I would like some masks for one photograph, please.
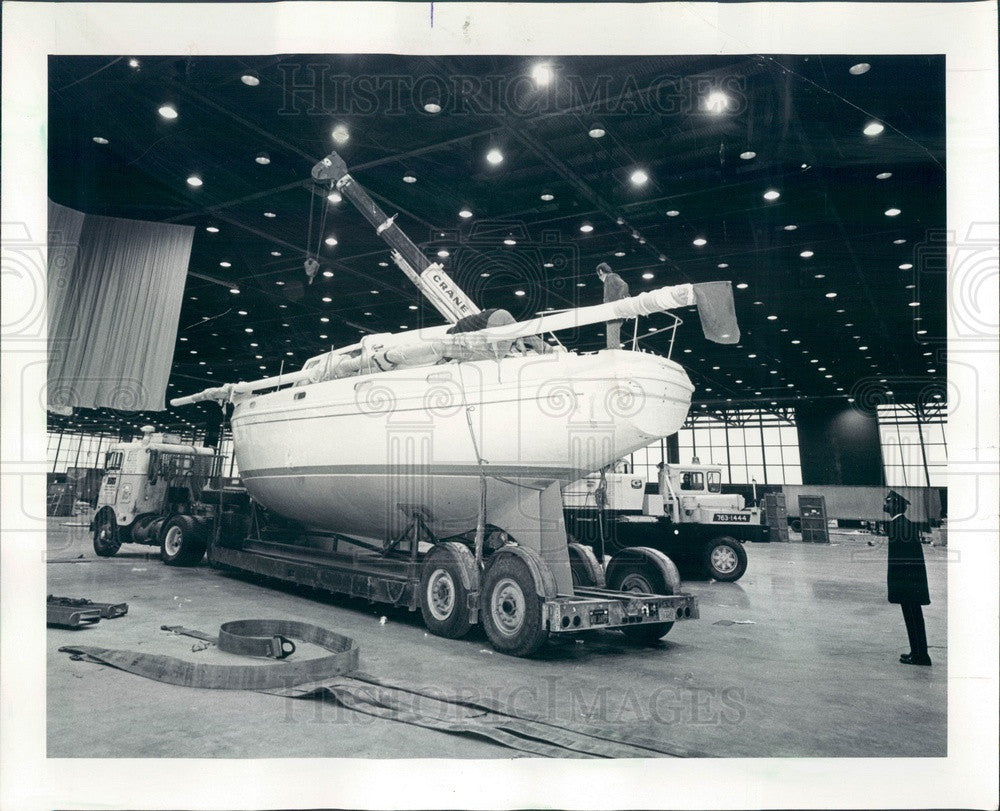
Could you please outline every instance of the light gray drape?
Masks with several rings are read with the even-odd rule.
[[[52,409],[108,407],[123,410],[163,410],[194,231],[193,227],[87,215],[49,202],[48,306],[49,334],[48,401]]]

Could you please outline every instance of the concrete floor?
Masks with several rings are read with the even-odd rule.
[[[291,589],[271,588],[200,565],[191,569],[165,567],[153,547],[127,546],[112,560],[94,556],[84,518],[49,518],[49,593],[129,604],[128,616],[79,631],[48,629],[48,757],[436,757],[509,758],[519,754],[489,742],[373,718],[325,704],[252,693],[192,689],[163,684],[98,665],[73,661],[57,647],[78,644],[161,653],[205,661],[226,656],[213,650],[191,653],[195,640],[159,630],[161,625],[182,625],[215,634],[223,621],[245,618],[292,618],[315,623],[352,637],[361,645],[361,669],[382,678],[494,699],[553,720],[589,720],[631,731],[682,749],[716,757],[793,756],[944,756],[946,752],[946,548],[925,547],[932,605],[924,608],[934,667],[903,666],[896,660],[908,647],[900,609],[885,602],[885,549],[868,546],[868,535],[835,534],[829,547],[798,542],[748,545],[749,570],[739,583],[684,582],[700,598],[701,620],[678,623],[657,649],[639,649],[624,645],[621,635],[604,631],[584,641],[550,646],[533,661],[495,654],[478,628],[461,641],[427,635],[418,614],[336,597],[320,599]]]

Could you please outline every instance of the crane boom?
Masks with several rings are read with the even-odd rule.
[[[466,316],[481,312],[471,300],[454,282],[439,263],[431,262],[424,254],[395,223],[396,215],[389,217],[354,178],[349,174],[347,165],[335,151],[313,166],[312,177],[319,181],[332,181],[336,187],[361,213],[391,249],[392,259],[444,318],[453,323]]]

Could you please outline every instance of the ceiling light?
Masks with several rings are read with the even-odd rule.
[[[284,286],[286,282],[279,280],[275,282],[276,286]]]
[[[437,252],[437,256],[440,258],[446,258],[450,256],[450,252],[444,249],[442,249]]]
[[[637,186],[641,186],[648,182],[649,178],[648,174],[643,169],[635,169],[630,176],[630,181]]]
[[[936,368],[928,368],[927,371],[928,373],[932,374],[936,373]]]
[[[825,298],[826,297],[830,299],[836,298],[838,294],[835,292],[829,292],[825,294]]]
[[[324,270],[326,271],[323,271],[322,275],[327,278],[332,278],[334,275],[333,271],[329,270]]]
[[[772,321],[778,320],[777,319],[777,315],[767,315],[767,320]]]
[[[412,310],[416,310],[418,309],[418,305],[416,305],[410,304],[412,305],[408,305],[408,309]]]
[[[589,136],[596,139],[606,136],[606,129],[601,125],[596,123],[592,124],[588,132]]]
[[[729,268],[729,264],[724,262],[718,264],[717,267],[721,269]]]
[[[814,256],[814,252],[811,250],[804,250],[800,253],[800,257],[805,258],[810,258]]]
[[[277,215],[273,212],[267,211],[269,212],[264,212],[264,216],[267,218],[275,218]]]
[[[255,157],[255,162],[261,165],[268,165],[271,161],[269,155],[265,152],[259,152]]]
[[[327,197],[328,201],[333,204],[337,204],[341,202],[343,198],[340,192],[336,191],[332,191]]]
[[[874,121],[869,123],[864,127],[863,132],[866,136],[873,137],[881,134],[884,130],[884,124]]]
[[[697,237],[699,238],[694,239],[692,244],[698,247],[701,247],[707,244],[707,240],[701,237]]]
[[[331,136],[335,142],[341,145],[349,141],[350,135],[348,128],[343,124],[338,124],[332,129]]]
[[[763,302],[758,300],[759,301],[755,301],[752,303],[756,306],[760,306],[763,305]]]
[[[109,140],[101,136],[93,136],[92,141],[100,145],[105,145],[109,144]]]
[[[626,255],[624,251],[616,251],[615,253],[614,251],[614,256],[618,257],[620,258],[625,256]]]
[[[158,108],[158,112],[161,117],[167,120],[172,120],[178,118],[178,113],[175,107],[168,104],[164,104]]]
[[[130,58],[127,63],[130,68],[137,70],[142,66],[139,60],[135,58]]]
[[[772,189],[767,191],[762,195],[765,200],[772,201],[778,199],[780,196],[780,192],[776,190]]]
[[[642,278],[646,280],[650,280],[654,278],[654,274],[650,272],[647,272],[642,274]]]
[[[742,152],[739,157],[744,160],[750,160],[756,157],[756,152],[751,150],[747,150]]]
[[[889,217],[893,217],[898,216],[901,212],[901,210],[897,208],[889,208],[884,212],[885,216]]]
[[[591,233],[594,229],[592,225],[588,223],[585,223],[580,226],[580,231],[584,233]]]
[[[257,87],[260,83],[260,78],[254,73],[249,71],[240,76],[242,83],[251,87]]]
[[[742,283],[742,282],[736,285],[737,289],[743,290],[748,288],[748,284],[746,283]]]
[[[554,263],[550,262],[545,262],[544,264],[543,262],[543,267],[548,268],[552,268],[554,267]]]
[[[324,296],[321,300],[325,303],[330,303],[332,302],[332,298],[328,296]]]
[[[219,232],[219,228],[215,226],[207,226],[205,230],[210,233],[217,233]]]
[[[799,345],[801,342],[801,341],[797,339],[793,339],[792,341],[791,339],[791,344],[795,345]]]
[[[922,330],[917,330],[916,333],[918,335],[922,335],[927,334],[927,330],[925,329],[920,329]]]
[[[388,263],[384,261],[381,261],[377,264],[381,267],[388,267]]]
[[[373,290],[375,289],[371,290],[370,289],[370,293],[374,295],[380,294],[378,293],[381,291],[377,290]]]
[[[279,251],[271,251],[270,254],[271,256],[278,257],[282,256],[282,253]]]
[[[504,156],[498,149],[494,148],[487,152],[486,157],[487,162],[493,165],[498,165],[504,160]]]
[[[921,302],[917,301],[912,301],[914,302],[909,302],[908,305],[910,307],[919,307]]]
[[[702,108],[706,111],[715,114],[722,114],[729,107],[730,101],[728,95],[721,91],[717,90],[713,90],[705,96],[702,102]]]
[[[338,241],[335,237],[331,236],[324,240],[325,244],[331,247],[338,245]]]
[[[892,172],[882,172],[875,175],[876,179],[880,180],[884,180],[888,179],[892,177]]]
[[[491,274],[488,272],[482,272],[481,274],[480,272],[480,277],[485,278],[489,278]]]
[[[517,244],[515,239],[509,237],[503,240],[503,244],[509,246],[513,246]]]
[[[542,62],[534,65],[531,70],[531,76],[536,85],[540,87],[545,86],[551,83],[555,76],[554,70],[551,64],[547,62]]]
[[[868,348],[868,346],[864,345],[862,345],[858,347],[859,351],[866,351]]]
[[[423,105],[423,109],[427,112],[431,114],[436,114],[441,112],[442,108],[440,104],[435,101],[428,101]]]
[[[670,217],[674,217],[679,216],[680,212],[676,210],[670,210],[666,212],[666,216]]]
[[[402,180],[407,183],[415,183],[417,179],[412,175],[408,174],[403,176]]]
[[[815,274],[814,277],[816,279],[821,279],[825,278],[825,274]]]
[[[192,175],[188,177],[186,182],[192,187],[195,188],[201,187],[203,185],[203,181],[201,177],[197,175]]]
[[[514,295],[520,297],[526,295],[525,291],[520,289],[514,291]]]
[[[869,63],[862,62],[854,65],[849,68],[849,73],[856,76],[865,74],[870,70],[871,66]]]
[[[540,195],[540,200],[547,202],[554,200],[554,194],[547,192]]]
[[[320,321],[323,323],[328,323],[330,319],[328,317],[324,316],[320,318]]]
[[[900,238],[899,239],[893,240],[893,244],[898,245],[904,244],[906,243],[906,239]]]
[[[472,218],[473,212],[466,208],[459,211],[459,216],[464,219]]]
[[[231,263],[228,261],[220,261],[219,264],[220,267],[227,268],[231,267]]]
[[[579,288],[582,288],[586,286],[586,284],[582,282],[579,282],[575,285]]]
[[[240,293],[240,289],[233,287],[235,288],[230,288],[229,291],[230,293],[235,295]]]

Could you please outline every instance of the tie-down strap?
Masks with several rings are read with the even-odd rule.
[[[327,679],[357,670],[359,662],[359,650],[352,639],[312,624],[291,620],[240,620],[222,624],[218,641],[220,650],[243,655],[275,656],[275,650],[285,656],[295,649],[288,637],[311,643],[330,651],[331,655],[292,662],[285,660],[269,665],[228,665],[192,662],[164,655],[74,645],[61,647],[59,651],[159,681],[184,686],[217,689],[252,690],[283,688]]]

